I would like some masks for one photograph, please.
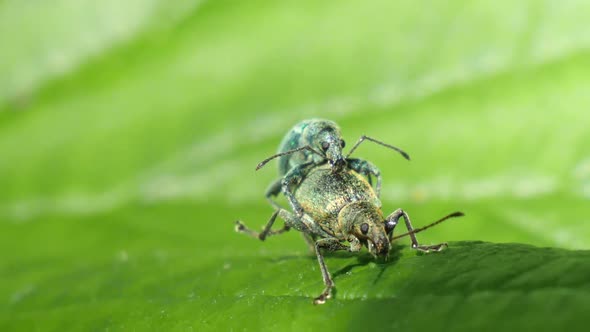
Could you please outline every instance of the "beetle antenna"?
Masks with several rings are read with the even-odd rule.
[[[345,159],[349,157],[364,140],[367,140],[373,142],[391,149],[401,154],[405,159],[410,160],[410,156],[404,151],[396,147],[380,141],[364,135],[362,135],[349,152],[346,156]]]
[[[412,234],[418,233],[434,226],[443,222],[448,219],[455,217],[459,217],[464,216],[464,213],[460,212],[454,212],[428,225],[418,228],[406,233],[393,237],[392,240],[398,239],[405,236]]]
[[[325,157],[323,154],[314,149],[311,146],[307,145],[302,147],[294,149],[284,152],[273,155],[270,157],[262,161],[257,165],[256,170],[258,170],[264,166],[270,161],[275,158],[287,155],[304,150],[307,150],[313,153],[315,153],[323,157]]]

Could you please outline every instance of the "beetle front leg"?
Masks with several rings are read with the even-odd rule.
[[[385,221],[386,225],[389,224],[395,226],[398,222],[399,218],[403,217],[408,232],[412,232],[414,230],[411,224],[410,218],[407,213],[400,208],[395,211],[388,216]],[[419,245],[415,233],[410,233],[409,235],[411,239],[412,244],[412,248],[418,250],[425,252],[434,251],[440,251],[446,247],[447,247],[447,243],[442,243],[435,245]],[[390,242],[393,235],[393,231],[389,234]]]
[[[322,249],[327,249],[328,251],[347,250],[350,248],[343,244],[336,238],[324,238],[319,240],[315,244],[315,249],[317,257],[320,267],[325,287],[324,291],[320,295],[314,299],[314,304],[322,304],[326,302],[326,300],[330,298],[332,289],[334,287],[334,283],[329,272],[325,263],[324,258],[321,252]]]
[[[271,183],[271,184],[267,189],[265,193],[266,198],[275,209],[280,209],[281,207],[278,203],[273,200],[272,197],[276,197],[281,191],[282,183],[282,179],[278,179]]]
[[[286,198],[289,202],[292,208],[294,213],[300,218],[302,217],[304,212],[302,208],[299,203],[294,196],[291,190],[291,187],[297,185],[302,181],[305,176],[314,165],[313,161],[292,168],[283,178],[281,181],[281,187],[282,191]]]
[[[375,188],[375,190],[377,197],[380,197],[380,193],[382,180],[381,173],[380,171],[375,165],[368,161],[360,159],[352,159],[348,158],[347,161],[348,167],[358,173],[363,175],[367,177],[369,183],[372,184],[371,175],[375,177],[377,181]]]

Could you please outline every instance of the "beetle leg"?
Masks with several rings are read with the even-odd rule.
[[[350,248],[343,244],[336,238],[323,238],[316,241],[315,245],[315,249],[317,257],[320,267],[325,287],[324,291],[320,295],[314,299],[314,304],[322,304],[326,302],[326,300],[330,298],[332,289],[334,287],[334,283],[329,272],[325,263],[324,258],[321,252],[322,249],[325,249],[329,251],[346,250]]]
[[[276,197],[281,191],[281,187],[282,185],[281,180],[283,179],[278,179],[274,181],[273,181],[269,187],[267,189],[265,195],[266,198],[275,209],[280,209],[281,207],[278,203],[273,200],[272,197]]]
[[[302,208],[299,203],[294,196],[291,190],[291,186],[298,185],[303,179],[308,172],[310,168],[314,166],[314,162],[311,162],[293,167],[283,178],[281,181],[281,186],[283,193],[289,202],[294,212],[299,218],[303,217],[304,212]]]
[[[311,234],[311,236],[317,235],[321,236],[325,236],[327,235],[315,222],[312,218],[307,215],[304,215],[300,218],[289,212],[283,209],[277,209],[271,216],[269,220],[261,232],[254,231],[245,226],[240,220],[236,221],[236,231],[246,234],[263,241],[269,236],[281,234],[293,228],[301,232]],[[271,229],[278,215],[280,217],[285,221],[283,228],[276,230]]]
[[[279,216],[284,220],[286,225],[299,231],[303,233],[309,234],[312,239],[317,236],[322,237],[329,237],[330,235],[323,230],[321,228],[309,215],[305,214],[301,217],[298,217],[294,214],[283,209],[279,209]]]
[[[248,228],[240,221],[236,221],[236,231],[239,232],[244,233],[260,240],[264,241],[267,236],[276,235],[280,234],[289,230],[290,228],[286,223],[282,229],[276,230],[271,229],[278,215],[280,210],[276,210],[271,216],[269,220],[265,226],[262,232],[257,232],[252,230]]]
[[[367,177],[369,184],[372,185],[371,176],[375,177],[377,181],[376,183],[375,190],[377,197],[380,197],[380,193],[382,180],[380,170],[375,165],[368,161],[360,159],[350,158],[347,161],[348,167],[358,173],[363,175]]]
[[[386,223],[392,222],[397,225],[399,218],[403,217],[407,229],[412,243],[412,248],[421,251],[425,252],[434,251],[440,251],[446,247],[447,247],[447,243],[442,243],[434,245],[419,245],[416,236],[413,232],[413,228],[411,224],[410,218],[406,212],[400,208],[395,211],[389,215],[386,219]],[[390,241],[391,241],[393,233],[389,234]]]
[[[301,233],[309,249],[310,253],[315,253],[315,242],[316,240],[314,236],[308,233],[303,232]]]

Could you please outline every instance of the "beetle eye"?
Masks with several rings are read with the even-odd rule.
[[[326,151],[329,147],[329,142],[325,141],[321,143],[321,146],[324,151]]]
[[[360,229],[363,235],[366,235],[367,234],[369,229],[369,225],[367,223],[363,223],[362,225],[361,223]]]
[[[346,144],[347,143],[343,140],[340,141],[341,145],[341,148],[344,148]]]
[[[397,222],[392,220],[390,220],[385,223],[385,230],[387,234],[391,233],[397,224]]]

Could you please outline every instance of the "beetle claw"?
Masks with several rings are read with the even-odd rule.
[[[321,294],[321,295],[315,298],[313,303],[316,305],[320,304],[324,304],[328,298],[330,298],[329,294]]]
[[[245,230],[245,225],[238,220],[237,222],[236,220],[235,230],[236,232],[240,232]]]

